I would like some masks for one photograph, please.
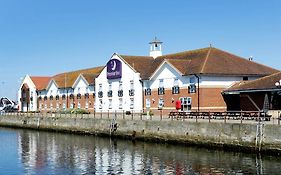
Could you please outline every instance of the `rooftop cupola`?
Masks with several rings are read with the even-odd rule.
[[[164,42],[162,42],[155,37],[149,44],[150,44],[150,56],[154,58],[156,58],[160,56],[162,56],[162,49],[161,44]]]

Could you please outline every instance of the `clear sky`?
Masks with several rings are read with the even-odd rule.
[[[138,1],[126,0],[25,0],[0,0],[0,96],[7,96],[15,100],[21,77],[28,75],[49,76],[68,71],[104,65],[113,53],[132,55],[149,55],[149,43],[156,35],[163,43],[163,53],[165,54],[206,47],[211,43],[216,47],[246,58],[253,56],[255,61],[281,70],[280,58],[281,42],[281,0],[275,0],[169,0],[144,0]]]

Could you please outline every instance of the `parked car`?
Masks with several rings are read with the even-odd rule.
[[[0,114],[2,114],[6,112],[14,112],[18,111],[17,104],[13,101],[7,98],[1,98],[0,101]]]

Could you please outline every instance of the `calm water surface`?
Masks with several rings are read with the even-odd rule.
[[[243,174],[281,174],[281,159],[278,157],[263,157],[252,154],[246,154],[211,150],[179,146],[168,145],[126,141],[122,140],[111,140],[108,138],[103,138],[92,136],[75,135],[67,134],[15,129],[0,128],[0,174],[34,174],[38,175],[51,174],[153,174]]]

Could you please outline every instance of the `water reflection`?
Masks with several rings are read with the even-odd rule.
[[[268,157],[263,159],[259,156],[248,154],[226,152],[178,146],[146,143],[140,142],[133,143],[129,141],[117,140],[111,140],[107,138],[102,138],[91,136],[86,136],[56,133],[39,132],[26,130],[8,130],[11,132],[17,132],[18,148],[17,152],[25,174],[279,174],[279,169],[281,162],[277,157]],[[0,169],[0,174],[4,174],[3,170]],[[0,128],[0,134],[3,129]]]

